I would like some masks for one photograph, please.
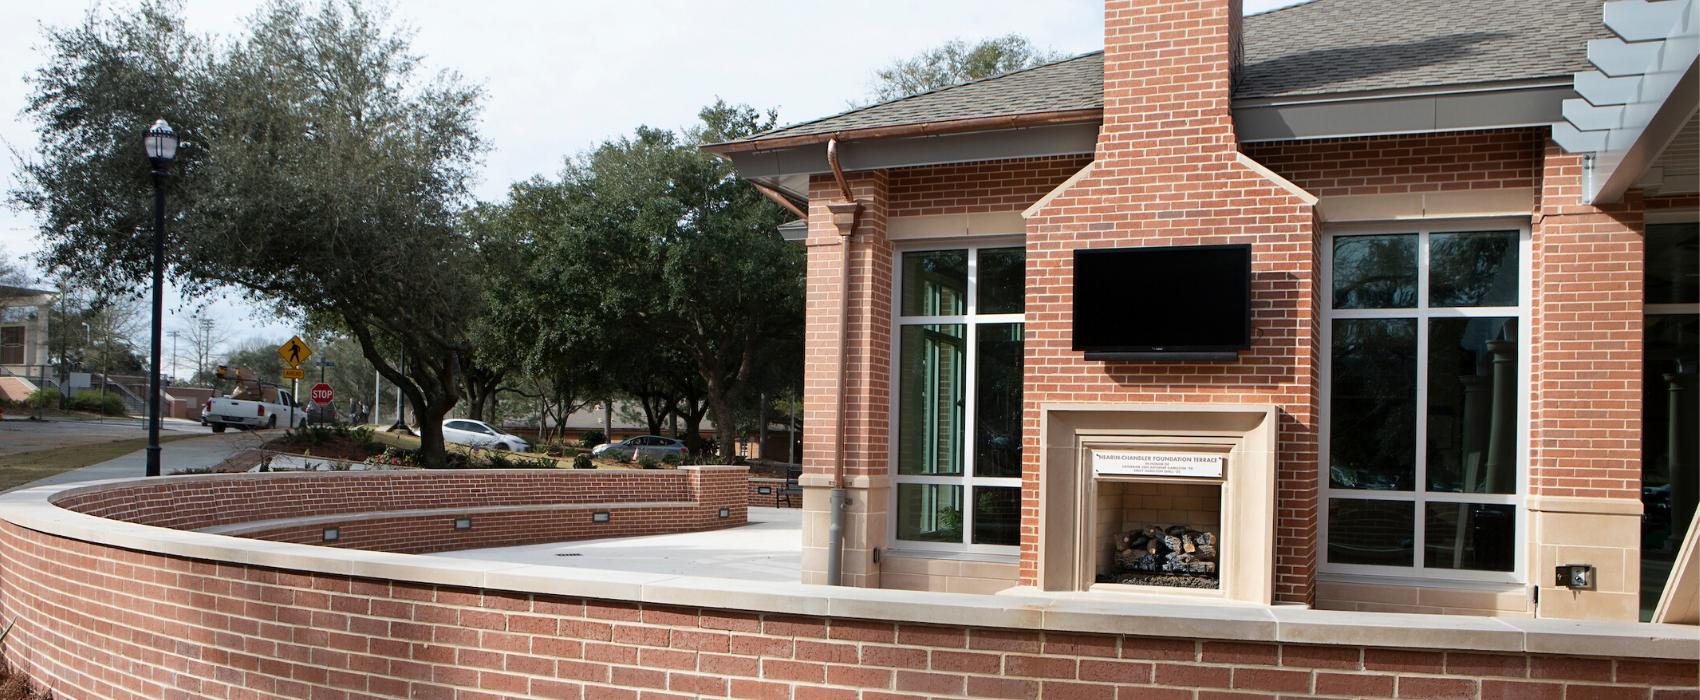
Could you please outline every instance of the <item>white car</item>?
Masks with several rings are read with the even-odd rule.
[[[523,439],[513,435],[504,433],[490,425],[481,421],[466,419],[452,419],[444,422],[442,431],[445,442],[489,449],[523,452],[529,451],[530,445]]]

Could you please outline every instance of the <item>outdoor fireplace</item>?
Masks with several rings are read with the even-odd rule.
[[[1041,473],[1042,519],[1040,550],[1040,586],[1046,590],[1198,596],[1268,604],[1273,594],[1275,415],[1274,408],[1229,406],[1062,406],[1045,406],[1044,437],[1046,449]]]
[[[1221,540],[1220,487],[1208,484],[1174,484],[1100,479],[1096,485],[1096,508],[1095,583],[1207,589],[1219,589]]]

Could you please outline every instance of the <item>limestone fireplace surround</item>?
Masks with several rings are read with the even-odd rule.
[[[1049,591],[1090,591],[1095,593],[1176,595],[1267,605],[1272,601],[1274,562],[1275,473],[1279,415],[1273,405],[1173,404],[1048,404],[1041,406],[1041,442],[1039,588]],[[1219,508],[1206,507],[1219,515],[1220,546],[1218,582],[1215,589],[1185,589],[1096,582],[1107,545],[1106,533],[1115,526],[1100,521],[1120,516],[1101,507],[1107,501],[1119,501],[1121,492],[1145,488],[1151,493],[1220,493]],[[1094,450],[1211,454],[1226,457],[1221,479],[1150,477],[1123,479],[1094,477],[1091,456]]]

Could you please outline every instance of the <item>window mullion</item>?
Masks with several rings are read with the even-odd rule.
[[[1414,481],[1412,490],[1413,524],[1413,571],[1423,570],[1426,551],[1426,513],[1425,496],[1428,486],[1427,471],[1428,371],[1430,331],[1430,232],[1426,228],[1418,232],[1417,280],[1418,284],[1416,312],[1416,359],[1415,446]]]
[[[965,358],[965,390],[963,394],[961,447],[963,454],[960,482],[962,491],[961,514],[963,545],[972,544],[973,508],[972,478],[975,467],[975,457],[973,446],[977,417],[974,410],[977,391],[977,375],[978,353],[976,316],[978,311],[978,248],[970,247],[968,251],[968,276],[966,289]]]

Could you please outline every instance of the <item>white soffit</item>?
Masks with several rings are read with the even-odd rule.
[[[1584,169],[1584,202],[1593,203],[1614,201],[1647,173],[1673,139],[1693,121],[1700,104],[1700,87],[1696,86],[1700,52],[1700,0],[1611,0],[1603,6],[1603,23],[1617,36],[1588,42],[1587,55],[1597,70],[1575,74],[1574,87],[1580,98],[1564,100],[1562,121],[1553,125],[1552,137],[1565,151],[1588,156]]]

